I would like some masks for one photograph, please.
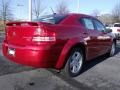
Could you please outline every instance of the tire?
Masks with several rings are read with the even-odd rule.
[[[84,61],[84,56],[83,52],[81,48],[74,48],[70,53],[67,59],[67,62],[65,68],[63,70],[64,75],[68,77],[74,77],[79,75],[82,69]]]
[[[111,47],[111,51],[110,49],[109,56],[111,57],[115,55],[116,47],[116,45],[114,41]]]

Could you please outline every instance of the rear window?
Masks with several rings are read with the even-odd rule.
[[[114,27],[120,27],[120,24],[115,24]]]
[[[36,20],[33,20],[39,22],[44,22],[54,24],[59,24],[63,19],[64,21],[64,18],[68,15],[58,15],[54,14],[56,15],[51,15],[43,16]]]

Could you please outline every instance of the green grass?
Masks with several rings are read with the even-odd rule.
[[[0,30],[0,33],[4,33],[5,31],[4,30]]]

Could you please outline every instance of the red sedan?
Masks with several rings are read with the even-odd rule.
[[[105,26],[98,20],[94,17],[82,14],[75,14],[61,15],[56,14],[52,15],[49,15],[42,17],[38,20],[31,22],[10,22],[6,24],[6,36],[4,41],[2,45],[3,47],[3,52],[4,56],[13,61],[24,65],[41,68],[54,68],[58,70],[59,70],[63,69],[63,73],[64,72],[70,76],[76,76],[80,73],[85,61],[91,60],[96,57],[104,54],[109,53],[110,56],[113,56],[115,52],[116,39],[114,38],[110,32],[110,30],[106,30]]]

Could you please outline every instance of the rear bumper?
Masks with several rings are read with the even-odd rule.
[[[117,32],[111,32],[115,35],[116,39],[120,39],[120,32],[116,31]]]
[[[9,45],[8,44],[4,42],[2,45],[3,51],[3,55],[10,60],[20,64],[34,67],[47,68],[54,68],[55,65],[57,60],[58,55],[57,54],[57,50],[56,50],[52,48],[51,47],[50,45],[34,46],[23,46],[25,47],[21,46]],[[8,48],[10,47],[15,49],[15,55],[13,56],[8,54]]]
[[[120,33],[116,33],[116,35],[115,33],[116,39],[120,39]]]

